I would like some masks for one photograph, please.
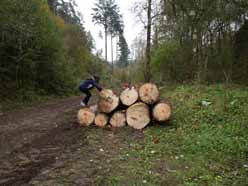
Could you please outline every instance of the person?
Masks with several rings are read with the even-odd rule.
[[[82,82],[79,87],[80,91],[84,93],[85,94],[86,94],[85,98],[80,102],[80,105],[83,106],[87,106],[89,101],[91,97],[91,92],[89,91],[95,87],[100,92],[102,89],[102,87],[98,84],[100,80],[101,79],[97,76],[95,75],[91,78],[89,78]]]

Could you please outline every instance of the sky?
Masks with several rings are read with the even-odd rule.
[[[97,1],[98,0],[75,0],[78,6],[78,10],[82,13],[84,21],[84,26],[86,30],[86,31],[90,31],[95,41],[95,45],[97,50],[101,50],[102,48],[103,52],[102,55],[104,56],[105,52],[104,47],[104,38],[103,38],[99,38],[99,33],[101,30],[103,37],[104,37],[104,33],[103,27],[96,25],[92,22],[92,16],[91,14],[93,13],[92,9]],[[130,10],[134,3],[141,0],[116,0],[116,4],[120,7],[120,12],[123,16],[124,23],[125,27],[124,31],[124,35],[130,48],[132,43],[135,38],[142,30],[142,25],[138,23],[134,13],[133,14]],[[110,43],[110,39],[109,37],[108,46],[108,61],[112,60],[111,59]],[[116,55],[115,49],[114,51],[114,59],[116,58],[115,53]]]

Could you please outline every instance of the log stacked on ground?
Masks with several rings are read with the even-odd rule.
[[[103,113],[98,113],[95,117],[95,121],[94,119],[96,126],[102,127],[105,127],[107,124],[109,119],[108,115],[107,115]]]
[[[85,108],[80,110],[78,113],[78,118],[80,125],[84,126],[88,126],[94,122],[96,126],[105,127],[109,123],[113,127],[122,127],[127,124],[132,127],[136,129],[142,129],[146,127],[151,121],[164,122],[170,120],[172,113],[171,106],[168,104],[160,100],[160,95],[159,90],[155,84],[149,83],[141,85],[139,89],[133,88],[135,87],[127,88],[121,92],[120,97],[114,94],[112,90],[106,89],[102,90],[99,97],[100,97],[97,106],[91,106],[90,109]]]
[[[159,122],[164,122],[169,120],[171,116],[171,108],[169,104],[165,103],[159,103],[155,105],[152,111],[153,116],[154,120],[158,121]]]
[[[160,97],[159,91],[156,85],[151,83],[147,83],[143,85],[139,88],[139,94],[141,101],[142,101],[147,104],[153,104],[159,101],[159,97]]]
[[[150,122],[151,121],[150,117],[149,108],[145,103],[139,102],[131,106],[127,109],[126,117],[127,119],[127,124],[132,127],[136,129],[142,129],[147,126]]]
[[[112,127],[122,127],[126,125],[126,114],[124,110],[120,111],[116,111],[112,116],[110,120],[110,123]]]
[[[78,117],[78,121],[80,125],[84,126],[88,126],[92,124],[93,123],[95,118],[95,114],[91,109],[87,108],[82,108],[84,109],[80,109],[77,116]]]
[[[134,87],[130,88],[126,88],[122,93],[121,92],[120,99],[123,105],[127,106],[131,106],[133,104],[137,101],[139,97],[138,92]]]
[[[110,113],[116,109],[118,107],[119,103],[119,97],[114,94],[112,90],[106,89],[105,89],[101,91],[99,95],[100,95],[100,99],[98,103],[98,108],[100,112],[106,113]]]

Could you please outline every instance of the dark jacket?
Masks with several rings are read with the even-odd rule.
[[[98,90],[99,91],[103,90],[102,89],[95,80],[91,79],[86,79],[85,81],[81,83],[79,87],[81,91],[86,90],[92,89],[92,88],[96,87]]]

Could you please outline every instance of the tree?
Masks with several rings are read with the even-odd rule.
[[[123,67],[127,67],[129,63],[128,60],[129,62],[129,57],[130,51],[128,47],[128,45],[124,36],[123,35],[122,33],[119,37],[119,43],[118,43],[120,50],[120,54],[118,62],[118,66]]]
[[[112,72],[113,70],[114,65],[113,62],[113,38],[115,37],[119,37],[122,33],[123,35],[124,24],[123,26],[122,16],[120,15],[118,7],[116,9],[112,9],[110,12],[110,17],[111,23],[109,27],[109,31],[111,39],[111,56],[112,68]]]
[[[148,83],[151,79],[151,73],[150,69],[151,57],[151,35],[152,19],[151,15],[152,7],[152,0],[148,0],[147,3],[148,3],[147,16],[147,38],[146,55],[146,60],[145,75],[145,79]]]
[[[140,23],[141,22],[143,24],[146,31],[146,44],[145,61],[144,66],[145,64],[144,71],[144,80],[148,82],[151,80],[152,76],[150,69],[151,69],[150,62],[151,64],[151,50],[152,44],[151,40],[152,36],[152,27],[154,23],[154,20],[158,18],[159,13],[157,12],[156,1],[149,0],[145,0],[140,2],[140,1],[136,3],[135,4],[133,8],[133,13],[134,11]]]
[[[112,13],[115,9],[116,11],[117,5],[113,3],[115,2],[112,0],[99,0],[97,1],[99,2],[95,3],[95,8],[93,8],[94,13],[91,15],[93,15],[92,19],[95,24],[98,24],[103,26],[104,27],[105,35],[105,61],[107,61],[108,60],[107,55],[107,37],[109,29],[109,27],[111,23],[111,11]]]

